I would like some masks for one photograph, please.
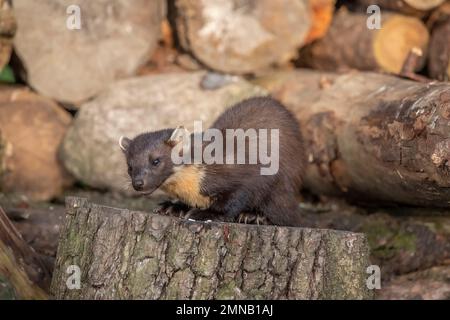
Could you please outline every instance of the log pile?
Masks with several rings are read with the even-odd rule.
[[[106,85],[124,77],[132,76],[154,50],[160,35],[160,25],[165,13],[165,0],[139,0],[131,2],[112,0],[93,2],[89,0],[80,0],[74,7],[72,0],[39,1],[14,0],[14,8],[17,20],[20,27],[14,41],[15,50],[24,66],[27,81],[34,89],[43,94],[65,103],[71,104],[72,108],[100,92]]]
[[[241,74],[250,73],[264,69],[276,64],[281,65],[285,64],[296,55],[297,48],[322,36],[327,31],[329,24],[334,1],[314,0],[304,0],[292,2],[287,0],[275,1],[265,0],[256,2],[252,1],[207,1],[201,2],[178,0],[175,3],[175,24],[179,41],[183,48],[191,53],[205,65],[220,72]]]
[[[412,205],[450,207],[450,125],[450,86],[444,83],[425,84],[374,73],[352,73],[344,75],[330,74],[304,70],[260,77],[255,83],[264,87],[293,111],[301,124],[302,132],[305,139],[305,151],[309,160],[306,181],[307,187],[317,194],[332,194],[367,201],[373,200]]]
[[[304,49],[299,60],[302,65],[322,70],[344,70],[352,68],[363,70],[380,70],[395,73],[399,73],[410,50],[415,47],[427,51],[429,37],[428,31],[420,19],[393,13],[382,13],[382,29],[369,30],[367,24],[367,14],[354,13],[342,8],[335,16],[331,28],[325,37]],[[422,68],[424,61],[417,65],[417,69]]]
[[[365,237],[357,232],[367,233],[372,263],[380,264],[388,278],[398,277],[380,297],[402,297],[411,284],[404,284],[409,274],[426,288],[419,297],[443,297],[448,289],[444,286],[434,294],[429,292],[436,282],[428,283],[428,274],[446,278],[442,269],[448,266],[450,191],[450,0],[209,0],[201,1],[179,0],[56,0],[52,1],[0,0],[0,204],[15,223],[14,227],[0,210],[0,298],[46,298],[52,263],[56,259],[52,290],[56,298],[267,298],[371,298],[362,281],[369,257]],[[129,211],[139,202],[130,186],[123,154],[116,144],[121,135],[134,136],[142,132],[184,125],[190,130],[195,119],[203,121],[205,129],[226,107],[250,97],[270,94],[287,106],[300,122],[307,158],[304,189],[291,197],[302,196],[301,208],[334,206],[330,196],[357,206],[364,213],[373,210],[388,217],[380,224],[373,215],[341,220],[333,216],[304,213],[305,228],[193,222],[149,213],[150,207],[141,207],[144,212]],[[81,190],[89,195],[100,193],[116,200],[107,203],[120,209],[101,206],[79,198],[68,198],[66,222],[63,217],[64,196]],[[76,264],[81,269],[82,290],[67,290],[67,267]],[[397,205],[414,219],[429,218],[426,222],[412,222],[394,213]],[[438,211],[439,223],[431,220]],[[344,232],[316,228],[337,228]]]

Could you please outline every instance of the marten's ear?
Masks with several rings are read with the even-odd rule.
[[[189,136],[189,131],[182,126],[178,126],[173,132],[171,136],[165,143],[170,146],[173,147],[179,143],[182,142],[185,136]]]
[[[122,150],[123,151],[125,152],[128,148],[131,142],[132,141],[128,138],[123,136],[121,136],[119,140],[119,145]]]

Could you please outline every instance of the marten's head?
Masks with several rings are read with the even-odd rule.
[[[126,157],[128,168],[128,173],[132,181],[132,185],[135,190],[147,195],[150,194],[160,187],[174,172],[175,165],[172,160],[171,155],[173,147],[182,141],[183,135],[186,131],[182,126],[175,129],[167,129],[138,135],[132,140],[125,137],[120,137],[119,144]]]

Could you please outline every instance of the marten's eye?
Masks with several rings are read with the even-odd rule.
[[[132,168],[129,164],[128,166],[128,174],[131,174],[132,170]]]
[[[156,160],[155,158],[152,162],[153,167],[154,166],[158,166],[160,162],[160,160],[158,157]]]

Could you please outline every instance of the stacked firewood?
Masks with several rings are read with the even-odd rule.
[[[215,0],[201,1],[179,0],[56,0],[50,1],[0,0],[0,204],[6,212],[0,211],[0,288],[10,286],[16,297],[46,297],[41,289],[48,289],[50,269],[41,255],[54,260],[64,210],[60,199],[75,186],[129,198],[123,154],[116,145],[120,135],[133,136],[141,132],[189,124],[199,119],[208,124],[229,105],[250,96],[270,94],[286,105],[296,116],[301,126],[308,161],[305,187],[314,199],[333,196],[379,207],[390,205],[413,206],[446,212],[450,210],[450,11],[450,0]],[[448,264],[448,255],[434,254],[433,259],[421,251],[420,256],[427,263],[415,265],[418,270],[430,267],[429,261]],[[16,211],[22,213],[15,223],[23,234],[23,240],[5,215],[13,218]],[[11,195],[21,195],[17,207],[2,201]],[[436,237],[444,247],[449,244],[448,233]],[[60,202],[57,210],[46,212],[50,201]],[[46,202],[46,206],[34,208],[36,201]],[[324,223],[313,223],[319,227],[331,225]],[[355,227],[350,231],[366,231]],[[5,280],[12,272],[14,278]]]

